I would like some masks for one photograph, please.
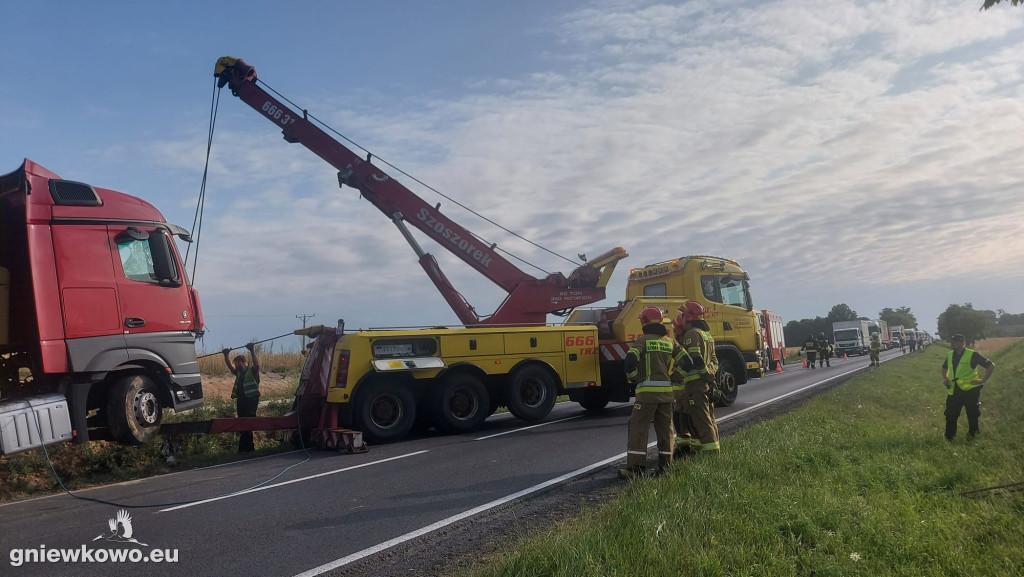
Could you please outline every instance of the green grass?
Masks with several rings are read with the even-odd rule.
[[[814,576],[845,575],[1024,575],[1024,491],[995,491],[964,497],[960,491],[1024,481],[1024,404],[1018,386],[1024,376],[1024,341],[994,355],[998,370],[982,395],[981,435],[974,441],[966,439],[966,419],[962,416],[960,435],[951,445],[943,439],[945,390],[937,373],[947,349],[935,344],[921,353],[896,359],[815,399],[802,408],[723,439],[723,455],[681,462],[668,477],[629,483],[612,503],[567,521],[541,535],[531,535],[468,572],[473,575],[576,576],[691,575]]]

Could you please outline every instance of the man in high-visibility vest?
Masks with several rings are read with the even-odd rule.
[[[681,405],[680,412],[692,431],[689,437],[690,451],[694,453],[719,453],[720,447],[718,428],[714,413],[714,402],[720,395],[716,379],[718,364],[713,337],[705,320],[705,308],[697,301],[688,301],[679,307],[682,314],[680,321],[684,332],[679,339],[683,349],[689,358],[688,366],[684,367],[685,371],[681,395],[677,399],[677,403]]]
[[[980,405],[980,394],[982,386],[989,380],[994,372],[994,363],[974,350],[966,348],[964,335],[954,334],[950,339],[952,349],[947,355],[942,367],[943,384],[947,387],[945,439],[950,442],[956,437],[958,419],[963,408],[966,413],[969,427],[968,434],[972,438],[979,433]],[[979,378],[978,366],[985,368],[985,376]]]
[[[676,365],[685,356],[679,346],[668,336],[662,311],[658,307],[650,306],[645,308],[639,316],[643,334],[634,341],[627,352],[624,362],[626,377],[636,385],[635,401],[628,424],[627,455],[626,468],[619,471],[620,477],[628,479],[644,476],[646,472],[647,456],[647,443],[650,425],[653,419],[659,452],[658,472],[663,474],[672,463],[674,444],[672,416],[674,398],[673,394],[672,377]]]
[[[223,349],[224,360],[229,370],[235,377],[231,398],[236,399],[237,416],[242,417],[256,417],[260,395],[259,387],[260,381],[258,360],[254,344],[250,343],[246,345],[252,357],[252,366],[251,368],[245,355],[240,354],[229,360],[230,349]],[[252,431],[239,432],[239,452],[254,452],[254,440]]]

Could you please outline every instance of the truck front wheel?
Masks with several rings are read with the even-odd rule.
[[[526,421],[535,421],[541,419],[549,414],[554,405],[557,392],[557,385],[549,371],[539,365],[527,365],[516,370],[512,375],[506,386],[505,393],[508,410],[517,418]]]
[[[399,383],[392,381],[378,381],[361,385],[364,389],[358,393],[355,402],[353,420],[356,427],[361,431],[368,442],[380,444],[394,442],[406,436],[416,420],[416,404],[411,392]]]
[[[163,408],[159,398],[157,387],[151,378],[142,374],[133,374],[121,378],[115,382],[108,395],[107,410],[107,425],[113,437],[120,442],[133,445],[141,445],[153,439],[158,433],[162,417]]]
[[[455,373],[444,378],[435,394],[433,401],[433,424],[440,431],[451,434],[463,433],[477,429],[489,414],[490,401],[487,389],[478,377],[467,373]]]
[[[717,377],[718,387],[721,392],[721,398],[716,406],[730,406],[735,402],[738,392],[738,381],[736,375],[737,371],[732,360],[728,359],[722,360],[717,373]]]

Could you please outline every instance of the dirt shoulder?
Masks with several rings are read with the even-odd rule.
[[[386,577],[396,575],[424,577],[462,572],[475,566],[483,560],[507,550],[521,539],[550,530],[560,522],[602,505],[618,496],[625,486],[615,473],[622,463],[614,463],[546,491],[507,505],[389,549],[328,574],[349,576]],[[720,434],[725,437],[753,424],[796,409],[815,396],[828,391],[846,381],[848,377],[785,399],[720,424]]]

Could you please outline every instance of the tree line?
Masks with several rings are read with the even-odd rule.
[[[1002,309],[995,310],[976,310],[971,303],[951,304],[938,318],[938,336],[945,341],[953,334],[963,334],[969,343],[985,338],[1019,336],[1024,336],[1024,313],[1008,313]],[[833,322],[871,319],[860,315],[843,302],[832,307],[826,316],[789,321],[784,327],[784,336],[789,346],[797,346],[805,340],[808,334],[816,336],[823,332],[831,338]],[[917,327],[917,319],[909,307],[903,306],[895,308],[882,308],[877,317],[891,326]]]

